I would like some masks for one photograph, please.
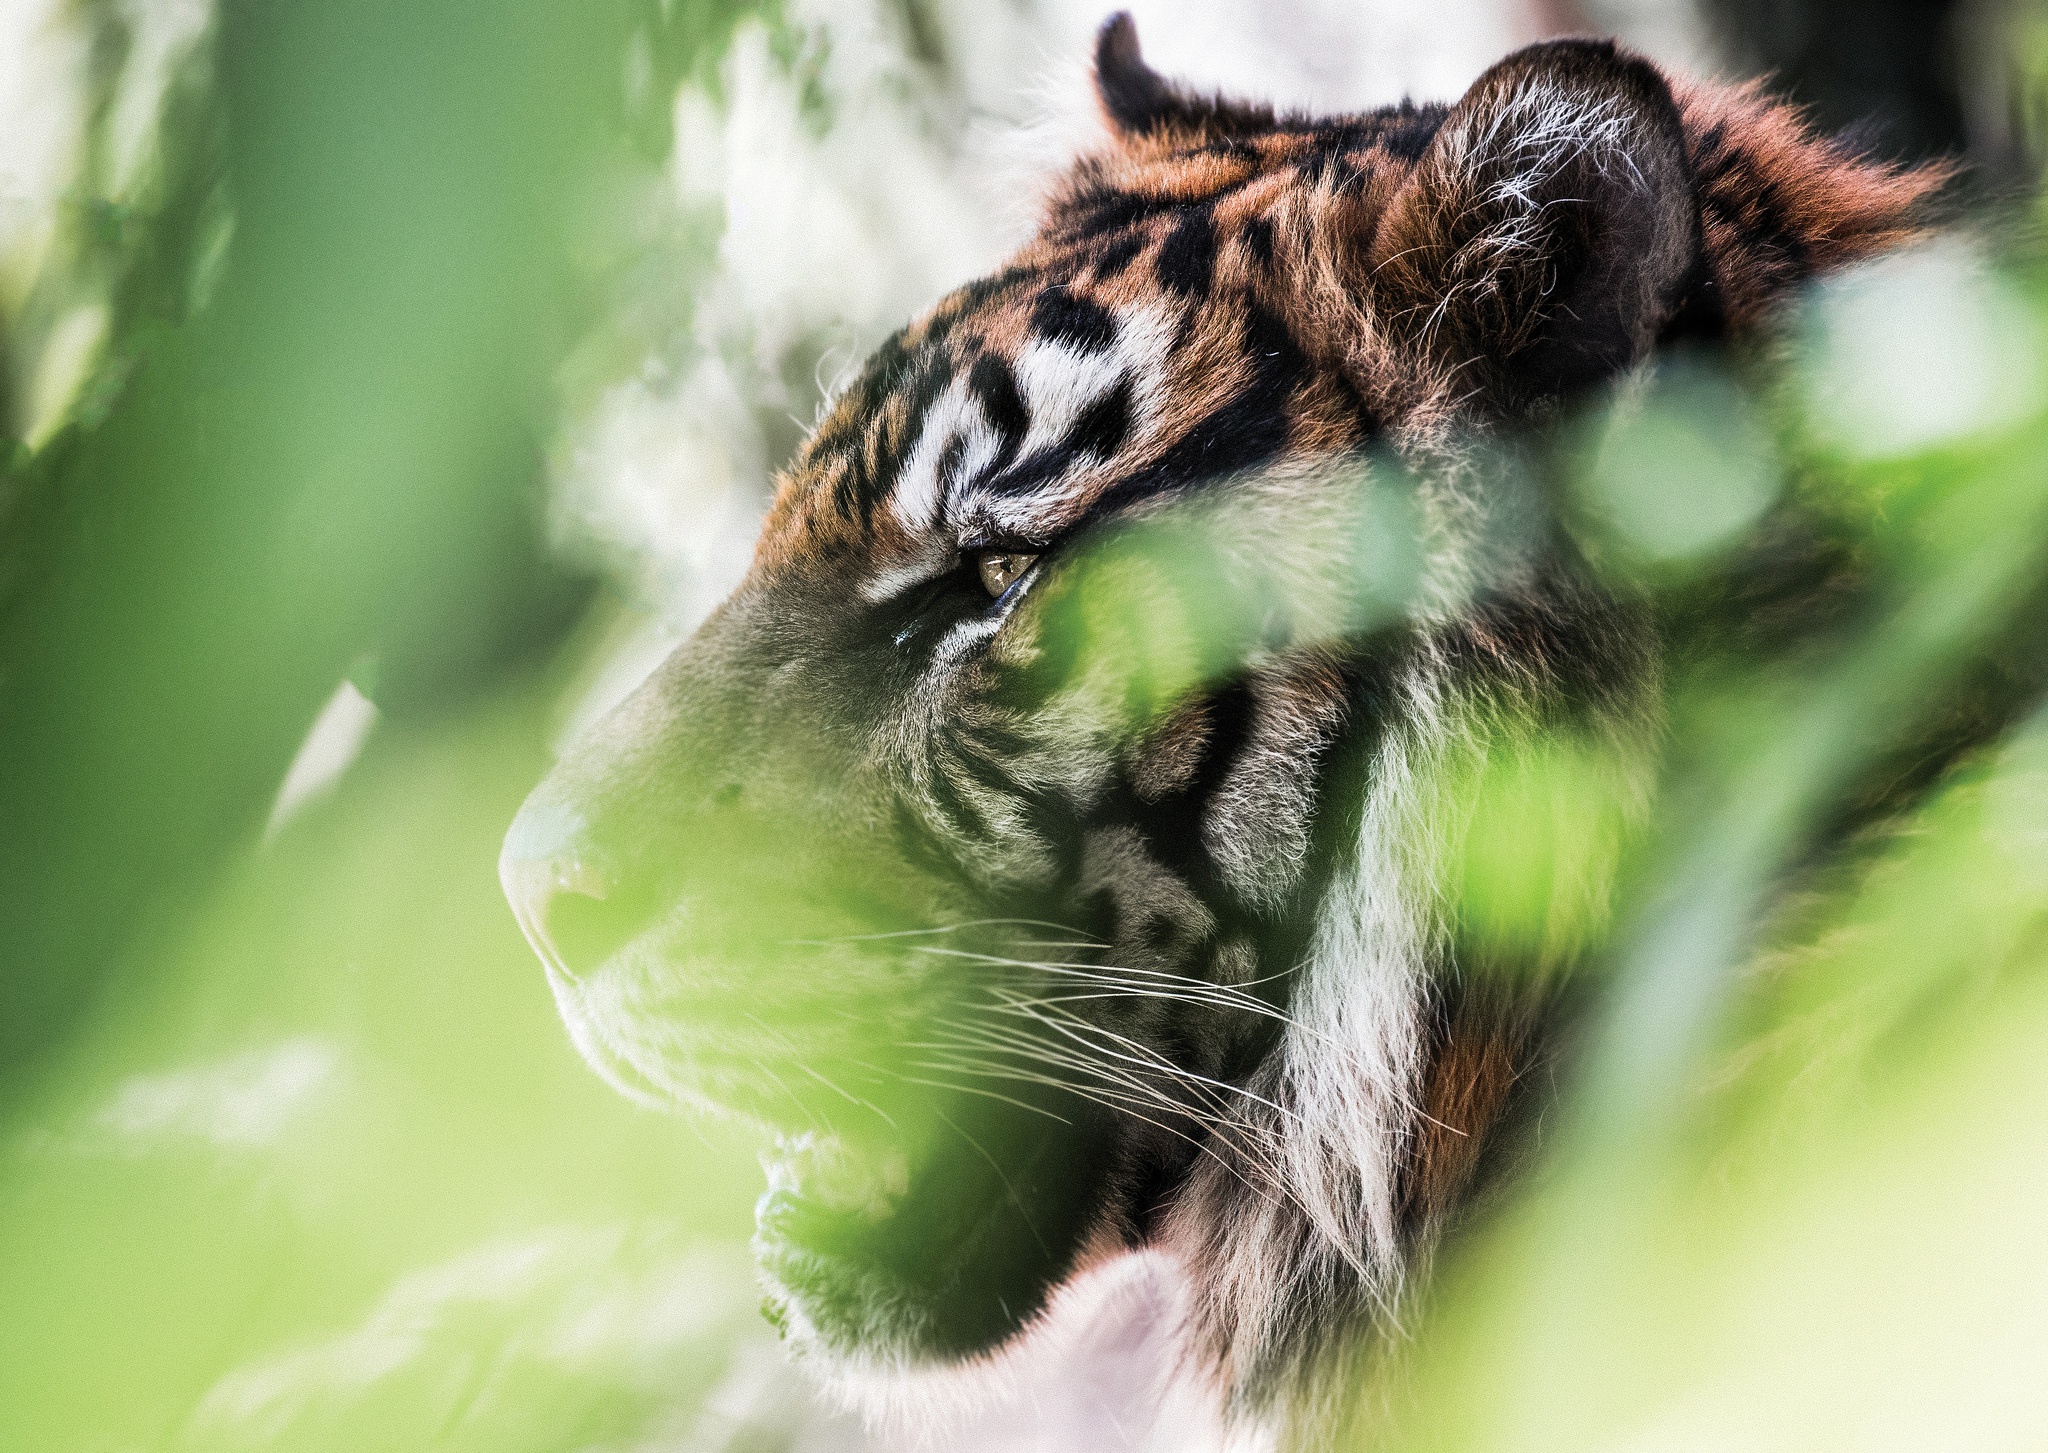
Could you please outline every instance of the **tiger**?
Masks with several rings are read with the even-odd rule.
[[[578,1051],[628,1097],[740,1119],[776,1136],[753,1241],[772,1323],[821,1364],[891,1377],[1001,1360],[1086,1278],[1135,1255],[1174,1269],[1173,1356],[1238,1419],[1267,1417],[1346,1339],[1372,1335],[1458,1214],[1524,1154],[1568,974],[1483,974],[1458,943],[1428,784],[1504,722],[1567,721],[1597,748],[1623,815],[1648,812],[1657,736],[1658,640],[1643,610],[1589,572],[1544,489],[1513,464],[1517,437],[1671,351],[1767,340],[1781,305],[1810,280],[1921,236],[1946,171],[1880,161],[1821,134],[1758,86],[1684,81],[1610,40],[1551,40],[1507,55],[1456,100],[1321,118],[1193,90],[1154,71],[1123,12],[1099,29],[1092,73],[1105,136],[1047,185],[1037,233],[995,273],[956,290],[878,348],[782,471],[745,581],[627,700],[565,751],[507,832],[500,875]]]

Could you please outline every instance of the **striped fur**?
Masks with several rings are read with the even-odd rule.
[[[1510,56],[1459,101],[1320,120],[1188,95],[1145,68],[1127,18],[1104,27],[1096,69],[1111,140],[1057,181],[1038,235],[998,274],[958,291],[885,345],[832,407],[783,479],[747,582],[706,627],[537,791],[507,843],[505,878],[583,1053],[629,1094],[745,1114],[791,1136],[763,1211],[761,1249],[778,1318],[793,1337],[878,1369],[988,1354],[1026,1326],[1059,1284],[1133,1247],[1165,1254],[1187,1275],[1185,1354],[1242,1408],[1301,1382],[1330,1339],[1372,1323],[1463,1194],[1540,1043],[1540,994],[1502,995],[1453,958],[1442,852],[1461,830],[1432,784],[1536,725],[1567,721],[1598,749],[1617,801],[1644,811],[1656,683],[1654,642],[1630,610],[1587,585],[1536,491],[1485,445],[1673,338],[1744,334],[1804,278],[1908,238],[1940,175],[1879,167],[1812,135],[1756,90],[1670,85],[1650,64],[1601,43],[1557,42]],[[1156,680],[1157,632],[1279,580],[1256,627],[1184,644],[1196,667]],[[1398,517],[1413,536],[1398,610],[1369,613],[1376,528]],[[1170,532],[1181,555],[1115,554],[1134,520]]]

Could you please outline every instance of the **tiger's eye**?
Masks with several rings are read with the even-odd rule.
[[[977,561],[980,580],[992,598],[1000,597],[1034,562],[1037,557],[1029,554],[990,552],[979,556]]]

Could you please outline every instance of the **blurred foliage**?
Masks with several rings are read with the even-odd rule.
[[[64,1032],[154,903],[192,888],[255,826],[321,703],[350,672],[385,712],[453,709],[559,641],[590,589],[546,555],[542,488],[556,365],[605,304],[609,258],[579,247],[601,202],[666,152],[669,101],[683,75],[705,72],[746,7],[610,0],[587,7],[247,3],[218,11],[86,3],[88,119],[81,169],[55,251],[11,326],[19,433],[0,493],[0,751],[13,768],[0,782],[8,962],[0,970],[0,1074]]]
[[[6,325],[11,437],[0,474],[0,940],[0,1448],[560,1447],[657,1437],[681,1447],[777,1446],[808,1413],[784,1391],[741,1248],[757,1178],[748,1144],[625,1108],[576,1060],[495,881],[497,841],[561,727],[556,705],[603,632],[574,634],[592,585],[549,559],[541,488],[561,361],[614,307],[621,269],[645,264],[611,222],[666,160],[676,86],[709,77],[747,4],[237,3],[147,7],[82,0],[87,130],[53,243]],[[375,701],[377,725],[338,798],[273,813],[284,770],[345,676]]]
[[[1342,1430],[1316,1425],[1297,1446],[1430,1449],[2034,1447],[2048,1438],[2039,1374],[2048,1197],[2040,1127],[2048,1102],[2048,596],[2048,266],[2024,217],[2001,245],[1967,232],[1867,265],[1812,289],[1771,338],[1732,352],[1679,351],[1530,439],[1473,460],[1509,533],[1467,592],[1516,579],[1517,498],[1548,497],[1603,588],[1655,619],[1666,654],[1658,766],[1572,710],[1495,701],[1460,719],[1411,820],[1443,888],[1463,973],[1570,979],[1575,1038],[1540,1069],[1563,1087],[1539,1134],[1541,1172],[1484,1200],[1414,1287],[1396,1330],[1332,1372],[1350,1401]],[[1324,484],[1333,505],[1250,481],[1210,501],[1156,513],[1090,547],[1043,587],[1048,671],[1114,733],[1143,734],[1188,698],[1274,652],[1343,641],[1459,602],[1419,559],[1403,468],[1383,458]]]

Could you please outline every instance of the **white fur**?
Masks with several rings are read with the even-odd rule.
[[[1280,1053],[1298,1122],[1284,1144],[1289,1178],[1309,1219],[1385,1300],[1398,1285],[1397,1199],[1400,1164],[1413,1132],[1421,1058],[1421,1012],[1434,931],[1431,922],[1434,894],[1419,841],[1429,834],[1418,791],[1434,772],[1444,729],[1435,682],[1420,674],[1405,685],[1407,721],[1388,733],[1364,807],[1353,866],[1331,889],[1320,913],[1311,956]]]
[[[1157,309],[1135,306],[1117,315],[1118,332],[1109,349],[1085,352],[1044,338],[1033,338],[1019,350],[1014,367],[1020,391],[1032,419],[1020,454],[1057,444],[1083,412],[1125,378],[1133,380],[1137,418],[1142,422],[1156,404],[1161,372],[1173,335],[1173,324]]]
[[[1058,1287],[1045,1310],[998,1353],[962,1364],[913,1366],[833,1362],[819,1367],[830,1395],[863,1413],[891,1445],[925,1449],[974,1449],[978,1453],[1270,1453],[1271,1439],[1253,1430],[1228,1426],[1215,1388],[1188,1373],[1183,1352],[1189,1290],[1183,1268],[1163,1251],[1116,1254]]]
[[[1255,1149],[1250,1172],[1218,1158],[1198,1165],[1165,1239],[1204,1271],[1212,1319],[1205,1332],[1226,1379],[1238,1382],[1287,1353],[1288,1318],[1352,1283],[1391,1313],[1402,1285],[1398,1198],[1401,1166],[1414,1134],[1422,1056],[1421,1025],[1429,962],[1436,940],[1425,793],[1448,735],[1435,670],[1424,667],[1405,682],[1402,707],[1380,751],[1350,863],[1325,895],[1282,1043],[1254,1081],[1263,1101],[1285,1113],[1253,1106],[1243,1142]]]
[[[957,377],[927,412],[920,436],[900,471],[890,502],[891,508],[906,530],[917,536],[932,530],[938,522],[948,481],[940,479],[939,468],[945,450],[956,437],[965,444],[955,476],[970,479],[993,460],[1001,441],[962,377]]]
[[[1157,411],[1174,324],[1161,310],[1138,306],[1120,312],[1116,337],[1108,349],[1084,352],[1040,337],[1027,341],[1012,364],[1030,423],[1017,457],[1057,445],[1087,408],[1125,381],[1131,384],[1133,420],[1129,445],[1141,444]],[[1012,528],[1041,519],[1057,502],[1059,489],[1008,502],[987,496],[947,499],[947,491],[969,485],[993,463],[1001,442],[963,376],[955,378],[929,411],[895,482],[889,505],[897,520],[916,538],[938,529],[951,503],[964,528]],[[881,600],[918,578],[893,575],[862,587],[869,600]],[[965,445],[949,478],[940,478],[940,463],[955,438]]]
[[[1030,418],[1029,431],[1019,451],[1021,456],[1058,443],[1085,409],[1109,392],[1123,372],[1114,351],[1086,351],[1035,336],[1018,351],[1014,365],[1018,387]]]

